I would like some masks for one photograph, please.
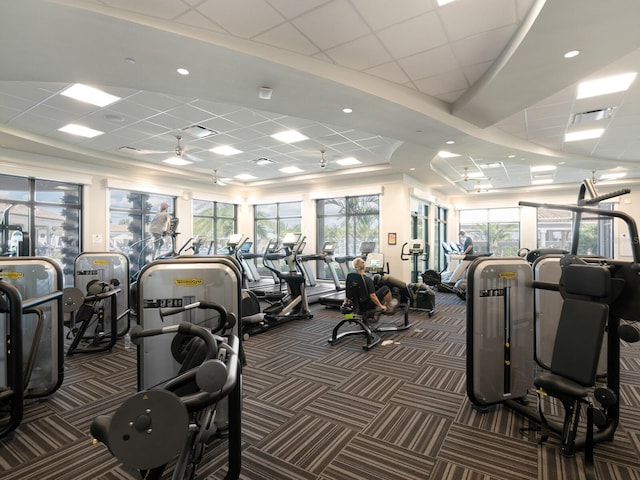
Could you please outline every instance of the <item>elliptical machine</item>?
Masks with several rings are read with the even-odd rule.
[[[289,272],[283,272],[275,268],[268,262],[264,262],[265,267],[274,273],[281,283],[285,283],[287,287],[287,294],[276,301],[260,312],[257,296],[250,291],[245,291],[245,297],[243,301],[243,334],[250,335],[263,332],[270,328],[291,320],[310,319],[314,316],[310,310],[305,288],[305,277],[297,271],[296,266],[295,255],[303,238],[298,234],[288,233],[282,240],[282,247],[276,251],[284,251]]]

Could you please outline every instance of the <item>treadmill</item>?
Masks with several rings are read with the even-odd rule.
[[[352,271],[350,267],[351,262],[356,258],[360,257],[366,260],[369,254],[374,252],[376,246],[376,242],[362,242],[360,245],[360,256],[348,255],[340,257],[335,257],[335,261],[340,267],[345,278]],[[324,294],[317,298],[317,302],[327,307],[338,308],[341,306],[344,300],[344,289],[336,289],[336,291]]]
[[[298,267],[305,277],[307,299],[310,304],[318,301],[320,297],[343,290],[344,288],[340,281],[336,263],[333,258],[333,254],[337,246],[337,242],[325,242],[320,253],[308,254],[297,254],[296,259]],[[327,266],[331,277],[331,281],[318,281],[314,271],[319,261],[322,267]]]

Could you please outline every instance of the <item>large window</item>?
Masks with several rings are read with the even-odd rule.
[[[465,210],[460,211],[460,230],[464,230],[473,240],[474,246],[474,253],[492,253],[499,256],[509,256],[516,255],[520,247],[520,208],[505,208],[503,209],[487,209]]]
[[[33,255],[50,257],[58,261],[62,267],[66,286],[73,286],[73,268],[75,257],[81,252],[81,209],[82,185],[30,178],[0,175],[0,208],[2,224],[0,230],[0,253],[4,255]]]
[[[112,189],[109,192],[109,242],[111,251],[118,251],[128,256],[132,275],[139,271],[146,262],[152,259],[153,251],[153,243],[148,226],[155,215],[159,210],[162,203],[167,203],[169,207],[168,211],[172,214],[174,210],[174,198],[170,196]],[[166,254],[174,248],[171,238],[165,238],[157,254],[161,255]]]
[[[198,253],[205,254],[212,254],[220,251],[224,248],[229,237],[236,232],[237,218],[237,207],[233,204],[212,201],[198,200],[193,200],[193,225],[194,243],[197,247]]]
[[[379,252],[379,195],[365,195],[360,196],[325,199],[318,200],[316,205],[318,226],[317,231],[317,244],[321,246],[328,241],[337,241],[336,255],[353,257],[360,254],[363,243],[370,242],[375,245],[374,250]],[[318,278],[326,278],[326,272],[318,272]]]
[[[572,251],[573,228],[575,215],[572,211],[538,208],[537,213],[537,248],[557,248]],[[589,214],[582,214],[580,222],[577,255],[595,255],[613,259],[613,218]],[[599,208],[607,210],[613,210],[613,203],[602,203]]]
[[[280,241],[287,233],[301,233],[302,213],[302,202],[290,202],[263,204],[254,206],[254,228],[255,236],[254,253],[263,254],[270,240]],[[260,274],[265,274],[269,272],[258,263]]]

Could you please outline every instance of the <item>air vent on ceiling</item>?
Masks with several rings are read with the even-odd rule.
[[[608,108],[593,110],[588,111],[574,114],[573,120],[573,124],[580,124],[597,121],[606,120],[610,119],[614,111],[614,107],[608,107]]]
[[[198,138],[196,139],[205,138],[217,134],[218,132],[207,128],[200,125],[192,125],[182,129],[181,132],[193,138]]]

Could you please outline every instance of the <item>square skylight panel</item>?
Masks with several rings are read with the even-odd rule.
[[[291,166],[287,167],[284,167],[278,170],[281,172],[284,173],[298,173],[303,172],[303,170],[295,166]]]
[[[245,181],[257,179],[258,178],[250,174],[239,174],[234,177],[234,178]]]
[[[565,135],[564,141],[567,142],[584,140],[598,138],[604,133],[604,128],[598,128],[600,129],[582,130],[583,131],[567,132]]]
[[[192,163],[194,163],[181,157],[171,157],[167,159],[162,162],[172,165],[181,166],[187,165]]]
[[[67,133],[78,136],[89,138],[93,138],[100,135],[104,133],[104,132],[92,129],[91,128],[76,124],[68,124],[58,129],[59,131]]]
[[[241,153],[243,152],[231,146],[225,145],[222,146],[220,146],[210,149],[211,152],[226,156],[231,156]]]
[[[287,130],[271,135],[271,137],[284,143],[294,143],[306,140],[308,139],[308,137],[295,130]]]
[[[121,99],[119,97],[115,96],[98,89],[79,83],[73,85],[60,93],[61,95],[94,105],[101,107],[109,105]]]
[[[578,86],[577,99],[587,98],[602,95],[624,91],[628,89],[635,79],[637,74],[635,71],[630,73],[623,74],[582,82]]]
[[[351,166],[363,163],[353,157],[347,157],[337,160],[336,159],[336,163],[343,166]]]

